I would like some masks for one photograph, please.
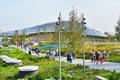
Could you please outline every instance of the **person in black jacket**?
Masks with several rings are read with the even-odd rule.
[[[39,54],[39,49],[37,48],[35,48],[35,52],[38,56]]]
[[[95,51],[95,56],[96,64],[98,64],[99,60],[99,55],[97,51]]]

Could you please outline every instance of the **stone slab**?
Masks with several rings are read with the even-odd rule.
[[[33,75],[37,75],[38,73],[38,71],[39,67],[37,66],[25,66],[17,68],[19,69],[18,79],[24,78],[26,76]]]
[[[25,66],[17,68],[20,70],[18,71],[34,71],[39,69],[39,67],[37,66]]]

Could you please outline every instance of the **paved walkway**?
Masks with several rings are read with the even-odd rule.
[[[116,72],[120,72],[120,63],[109,62],[105,62],[102,64],[98,63],[98,65],[96,65],[96,64],[91,62],[91,60],[85,60],[85,65],[87,65],[91,68],[98,69],[103,69],[112,71],[116,70]],[[83,65],[83,60],[81,59],[73,59],[73,62],[71,63],[75,64],[79,64]],[[65,61],[66,63],[67,57],[61,57],[61,61]],[[54,59],[59,60],[59,58],[57,57]]]
[[[110,62],[103,62],[103,64],[98,63],[98,65],[96,65],[96,64],[91,62],[91,60],[85,60],[85,65],[87,65],[91,68],[98,69],[103,69],[112,71],[116,70],[116,72],[120,72],[120,63]],[[73,62],[71,63],[75,64],[79,64],[83,65],[83,60],[82,59],[78,59],[77,58],[73,59]],[[61,61],[67,62],[66,59],[67,61],[67,57],[61,57]],[[31,54],[34,55],[41,57],[46,55],[42,54],[44,55],[41,54],[37,55],[34,53]],[[55,60],[59,60],[59,57],[55,57]],[[26,50],[22,50],[24,51],[28,53],[28,50],[25,51]]]

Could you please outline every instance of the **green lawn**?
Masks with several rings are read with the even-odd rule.
[[[1,52],[6,51],[7,51],[6,55],[12,57],[19,59],[23,61],[23,64],[22,65],[10,66],[11,65],[6,66],[0,59],[0,80],[17,80],[18,71],[18,67],[26,65],[35,65],[39,66],[39,74],[36,76],[26,76],[25,79],[32,80],[43,80],[53,77],[57,80],[58,80],[59,76],[59,63],[56,61],[52,59],[50,59],[47,57],[40,57],[42,58],[38,57],[32,56],[28,54],[26,54],[22,51],[21,51],[18,49],[13,48],[13,51],[9,51],[8,48],[3,48],[5,49],[0,49],[0,55],[1,55],[5,54]],[[100,75],[98,76],[102,76],[106,78],[109,78],[109,80],[113,80],[112,79],[112,78],[110,79],[110,78],[112,74],[112,72],[105,70],[91,69],[87,67],[89,66],[86,66],[86,71],[84,74],[83,70],[83,66],[79,65],[79,66],[64,62],[62,62],[62,80],[94,80],[95,76]],[[119,74],[115,74],[115,76],[117,75]]]

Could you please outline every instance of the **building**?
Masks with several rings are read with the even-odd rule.
[[[43,25],[38,25],[24,29],[17,30],[18,31],[19,35],[22,35],[23,31],[25,31],[25,34],[31,36],[31,34],[36,34],[38,32],[42,33],[41,34],[46,32],[47,34],[49,32],[54,33],[56,28],[56,22],[50,22],[52,23],[41,24]],[[105,34],[100,32],[100,31],[95,30],[89,27],[86,27],[85,32],[86,36],[88,37],[87,40],[93,41],[97,41],[105,39],[107,35],[105,35]],[[15,35],[15,31],[17,31],[15,30],[12,31],[2,32],[1,31],[0,36],[7,36],[5,35],[10,36],[11,36]],[[69,27],[69,22],[67,21],[63,21],[64,25],[65,28]]]

